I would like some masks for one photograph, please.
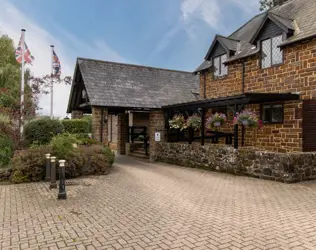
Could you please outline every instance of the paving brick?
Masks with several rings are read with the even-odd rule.
[[[0,185],[0,249],[60,249],[64,250],[99,249],[226,249],[230,250],[237,249],[316,249],[316,181],[290,185],[249,178],[161,164],[145,163],[121,156],[117,160],[111,174],[106,176],[90,176],[74,180],[78,185],[67,186],[68,199],[63,202],[56,200],[56,190],[50,190],[45,182],[14,185]]]

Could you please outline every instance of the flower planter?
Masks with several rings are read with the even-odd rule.
[[[249,125],[249,120],[243,120],[242,123],[242,125],[247,126]]]

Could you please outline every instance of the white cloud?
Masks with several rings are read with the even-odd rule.
[[[51,34],[30,18],[25,15],[10,3],[2,0],[0,0],[0,31],[5,34],[11,37],[17,45],[20,38],[22,28],[26,29],[26,35],[25,39],[32,54],[35,58],[33,66],[29,66],[34,76],[41,76],[49,74],[51,71],[51,50],[50,45],[55,44],[55,50],[62,64],[62,76],[72,76],[74,68],[75,60],[77,56],[86,56],[84,57],[103,59],[113,61],[127,61],[108,46],[105,42],[97,40],[90,44],[82,42],[81,40],[65,30],[58,27],[58,31],[63,34],[62,38],[72,42],[71,48],[65,46],[63,42]],[[54,86],[54,115],[60,117],[64,117],[67,109],[70,87],[63,84],[58,84]],[[43,95],[40,99],[40,103],[39,104],[41,109],[40,113],[47,115],[50,113],[50,95]]]
[[[200,25],[199,21],[202,21],[215,31],[219,31],[222,33],[226,31],[226,28],[222,21],[223,21],[225,17],[224,13],[226,8],[230,6],[237,7],[239,11],[237,15],[254,15],[259,9],[259,0],[183,0],[180,8],[183,21],[185,25],[186,30],[191,37],[195,37],[196,26]]]
[[[189,25],[193,22],[197,20],[202,20],[208,24],[211,27],[215,29],[217,28],[220,14],[220,8],[219,4],[217,0],[183,0],[183,1],[180,8],[181,8],[182,17],[185,24]]]

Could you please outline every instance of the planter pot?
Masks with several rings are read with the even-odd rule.
[[[222,124],[221,123],[220,121],[216,121],[215,123],[214,121],[214,126],[217,127],[218,127]]]
[[[249,121],[247,120],[243,120],[242,123],[244,126],[248,126],[249,125]]]

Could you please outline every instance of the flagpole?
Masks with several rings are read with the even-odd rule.
[[[25,59],[24,61],[25,47],[25,29],[21,29],[22,32],[21,37],[21,84],[20,109],[20,129],[21,139],[22,139],[24,127],[24,83],[25,85],[24,78],[24,67]]]
[[[54,75],[53,66],[53,55],[54,45],[51,45],[51,64],[52,62],[51,69],[51,101],[50,114],[50,118],[53,119],[53,73]]]

